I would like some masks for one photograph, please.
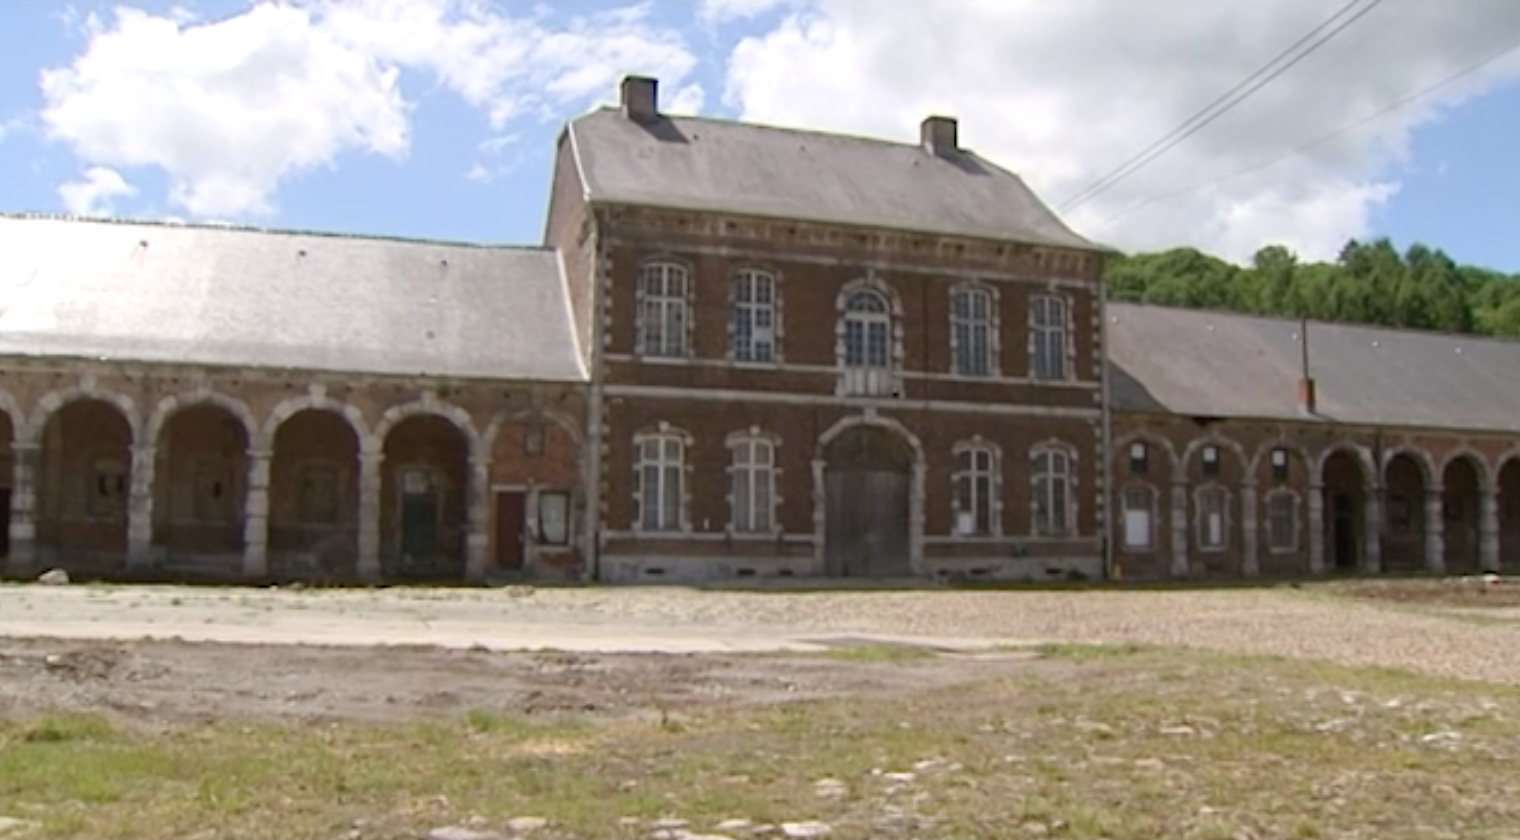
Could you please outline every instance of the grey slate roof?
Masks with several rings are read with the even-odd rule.
[[[1107,305],[1113,409],[1233,418],[1306,419],[1296,404],[1301,364],[1300,321],[1112,302]],[[1316,382],[1319,419],[1356,424],[1520,432],[1520,342],[1447,334],[1309,322],[1310,373]]]
[[[567,292],[556,252],[537,248],[507,248],[153,223],[132,223],[0,215],[0,356],[49,356],[379,374],[579,382],[587,378],[576,343]]]
[[[570,122],[569,129],[587,198],[591,201],[875,227],[1103,251],[1111,250],[1075,234],[1015,175],[967,151],[941,158],[916,145],[710,119],[663,116],[650,125],[629,119],[617,108],[601,108]]]

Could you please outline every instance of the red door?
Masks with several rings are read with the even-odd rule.
[[[519,490],[496,492],[496,557],[498,568],[507,571],[518,571],[523,568],[525,559],[526,525],[526,492]]]

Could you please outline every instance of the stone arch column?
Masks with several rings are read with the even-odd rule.
[[[6,391],[0,389],[0,415],[4,415],[9,425],[9,439],[4,443],[9,447],[12,463],[11,490],[7,539],[9,548],[6,564],[11,574],[30,575],[34,564],[35,544],[35,524],[33,520],[35,505],[35,466],[37,446],[33,441],[22,441],[26,427],[26,418],[13,396]]]

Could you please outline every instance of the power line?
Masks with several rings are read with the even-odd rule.
[[[1183,189],[1145,199],[1130,206],[1103,221],[1104,225],[1114,222],[1137,210],[1155,203],[1172,199],[1213,187],[1267,168],[1289,158],[1302,154],[1415,102],[1446,86],[1470,75],[1520,48],[1520,39],[1422,89],[1401,98],[1372,113],[1344,125],[1330,132],[1281,154],[1215,179]]]
[[[1109,173],[1073,195],[1060,205],[1061,212],[1070,211],[1111,188],[1231,110],[1255,92],[1275,80],[1380,5],[1384,0],[1372,0],[1345,20],[1339,20],[1364,0],[1352,0],[1265,64],[1168,133]]]

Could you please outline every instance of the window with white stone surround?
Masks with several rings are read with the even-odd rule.
[[[1197,489],[1195,493],[1195,524],[1197,531],[1196,539],[1199,549],[1206,551],[1220,551],[1226,547],[1228,536],[1228,495],[1226,490],[1218,484],[1209,484]]]
[[[1071,518],[1072,496],[1071,490],[1072,458],[1069,448],[1053,446],[1041,446],[1031,452],[1031,484],[1034,533],[1038,536],[1056,537],[1070,535],[1072,528]]]
[[[668,427],[663,427],[658,431],[643,433],[635,437],[636,456],[638,517],[637,530],[648,532],[673,532],[685,530],[686,521],[686,464],[688,439],[685,434]]]
[[[642,356],[657,358],[684,358],[687,354],[687,335],[689,327],[688,298],[690,291],[690,274],[685,266],[670,261],[653,261],[642,266],[639,287],[639,349]]]
[[[1298,546],[1299,499],[1296,493],[1285,488],[1278,488],[1269,492],[1266,499],[1267,515],[1267,543],[1269,551],[1281,553],[1294,551]]]
[[[757,430],[729,437],[730,464],[729,469],[730,486],[731,532],[738,534],[766,534],[774,532],[776,499],[776,439]]]
[[[952,288],[950,303],[952,373],[959,376],[976,377],[996,376],[997,331],[996,296],[992,290],[975,285],[963,284]]]
[[[1069,307],[1066,298],[1055,295],[1035,295],[1030,300],[1031,375],[1035,380],[1058,381],[1068,379],[1067,357],[1069,327]]]
[[[775,274],[757,269],[741,269],[734,274],[731,287],[732,305],[732,357],[734,362],[756,364],[770,364],[777,360],[777,286]]]
[[[843,343],[841,363],[845,374],[846,393],[877,396],[889,395],[893,386],[893,319],[890,303],[882,293],[869,289],[861,289],[851,294],[845,302],[843,316]]]
[[[999,479],[1000,456],[996,447],[984,441],[974,439],[956,445],[953,452],[954,464],[952,503],[953,527],[956,536],[992,536],[999,533]]]

